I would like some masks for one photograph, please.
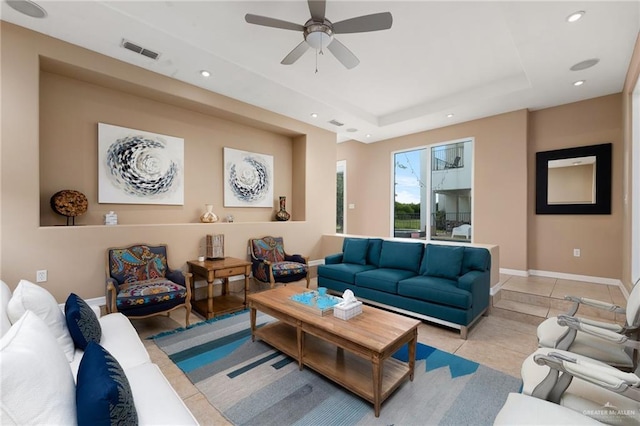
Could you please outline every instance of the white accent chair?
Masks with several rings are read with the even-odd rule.
[[[461,236],[468,239],[471,239],[471,225],[467,224],[463,224],[461,225],[453,228],[452,231],[452,238],[456,237],[457,236]]]
[[[510,393],[505,403],[494,420],[494,426],[534,425],[547,426],[601,425],[602,423],[595,420],[583,414],[563,406],[528,395],[516,393]]]
[[[538,342],[540,347],[560,349],[565,350],[588,357],[625,370],[632,371],[638,368],[640,331],[640,285],[636,283],[628,299],[626,308],[596,300],[566,295],[565,299],[574,302],[572,309],[566,314],[546,319],[537,329]],[[626,322],[624,326],[618,324],[581,318],[574,316],[581,305],[626,315]]]
[[[523,362],[521,373],[523,384],[522,393],[563,406],[588,416],[598,421],[608,424],[640,425],[640,377],[633,373],[625,372],[598,361],[570,352],[540,347]]]

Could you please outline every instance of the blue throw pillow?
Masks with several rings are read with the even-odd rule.
[[[490,269],[490,262],[491,258],[490,254],[488,250],[483,248],[465,247],[461,274],[464,274],[472,270],[482,271],[486,271]]]
[[[346,239],[344,243],[343,262],[362,265],[366,265],[366,259],[368,243],[368,239]]]
[[[391,241],[384,240],[382,244],[379,267],[384,268],[399,269],[417,272],[419,271],[424,245],[421,243],[414,243]]]
[[[98,343],[101,341],[101,326],[95,314],[85,301],[72,292],[67,299],[65,305],[65,315],[67,326],[76,347],[84,350],[91,341]]]
[[[462,266],[462,262],[464,254],[464,247],[427,244],[423,258],[421,270],[423,275],[445,278],[453,280],[457,280],[460,274]]]
[[[80,364],[77,376],[76,399],[77,420],[79,425],[102,425],[106,426],[115,425],[138,425],[138,418],[129,382],[120,364],[106,349],[94,342],[90,342],[87,346]]]

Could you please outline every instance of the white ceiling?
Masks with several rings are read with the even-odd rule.
[[[393,16],[393,26],[390,30],[336,36],[361,60],[357,67],[348,71],[328,52],[317,57],[311,49],[293,65],[284,66],[279,63],[303,38],[302,33],[247,24],[243,18],[246,12],[304,24],[310,16],[306,1],[43,1],[38,3],[49,13],[44,20],[21,15],[2,1],[0,11],[2,19],[144,68],[336,132],[338,141],[353,139],[368,143],[524,108],[534,110],[620,92],[640,28],[640,1],[497,1],[357,1],[327,0],[326,17],[333,22],[367,14],[389,11]],[[156,62],[120,47],[123,38],[162,54]],[[592,57],[601,60],[596,66],[582,71],[569,71],[570,66]],[[583,19],[571,24],[564,19],[577,10],[587,11]],[[206,80],[198,72],[206,68],[213,75]],[[340,128],[327,122],[333,119],[345,124]],[[586,84],[574,88],[573,81],[584,79]]]

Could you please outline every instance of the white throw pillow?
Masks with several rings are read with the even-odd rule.
[[[23,316],[26,311],[32,311],[45,322],[58,342],[66,356],[68,362],[72,362],[75,352],[74,343],[68,330],[64,314],[55,299],[47,290],[42,287],[25,280],[21,280],[14,291],[7,307],[10,321],[14,323]]]
[[[75,383],[67,359],[47,325],[33,312],[29,311],[17,321],[0,341],[0,376],[2,385],[0,423],[21,425],[32,424],[76,425]]]
[[[7,306],[12,294],[8,286],[4,281],[0,280],[0,336],[2,336],[8,331],[11,326],[11,322],[8,317]]]

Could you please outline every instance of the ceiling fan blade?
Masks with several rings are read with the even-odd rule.
[[[333,40],[327,47],[331,52],[347,69],[351,69],[357,66],[360,62],[359,60],[349,49],[336,39],[334,38]]]
[[[304,31],[304,26],[290,22],[268,17],[257,15],[249,14],[245,14],[245,20],[247,23],[265,26],[274,28],[290,30],[299,31]]]
[[[336,34],[353,33],[377,31],[391,28],[393,20],[391,13],[387,12],[373,14],[357,17],[333,23],[333,32]]]
[[[311,16],[314,21],[319,22],[323,22],[325,18],[326,0],[308,0],[308,4]]]
[[[281,62],[281,64],[286,65],[290,65],[294,63],[308,50],[310,46],[306,41],[303,41],[295,47]]]

